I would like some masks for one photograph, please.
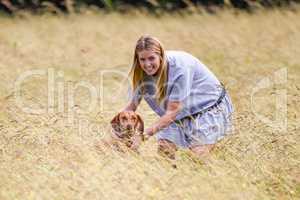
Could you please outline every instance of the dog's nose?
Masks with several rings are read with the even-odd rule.
[[[125,127],[129,130],[132,129],[132,125],[129,124]]]

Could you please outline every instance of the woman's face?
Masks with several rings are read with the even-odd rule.
[[[160,65],[160,56],[153,52],[154,51],[148,50],[143,50],[139,52],[138,53],[138,57],[139,63],[144,72],[148,75],[152,75],[150,76],[156,75],[157,71],[158,72]]]

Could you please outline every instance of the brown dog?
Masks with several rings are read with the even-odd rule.
[[[139,115],[132,111],[122,111],[111,120],[112,132],[111,137],[112,141],[112,145],[116,147],[119,151],[120,149],[120,145],[125,144],[125,146],[135,151],[137,151],[138,148],[141,142],[145,140],[143,135],[144,129],[144,123],[142,119]]]

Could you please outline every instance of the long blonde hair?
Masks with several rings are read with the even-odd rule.
[[[163,46],[159,40],[153,37],[148,35],[144,35],[139,38],[136,44],[134,55],[134,58],[132,67],[129,74],[131,78],[133,91],[134,90],[135,91],[139,85],[140,83],[142,88],[142,92],[144,92],[144,89],[143,82],[145,74],[140,65],[138,56],[138,52],[142,51],[143,50],[150,50],[159,55],[160,59],[160,65],[158,71],[158,78],[156,84],[156,93],[155,95],[156,99],[159,103],[162,101],[166,94],[167,69],[167,65],[165,53]]]

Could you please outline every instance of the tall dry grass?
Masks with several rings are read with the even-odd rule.
[[[165,15],[158,18],[140,13],[122,15],[114,13],[108,14],[95,13],[91,11],[81,15],[61,16],[44,15],[10,19],[0,18],[0,100],[0,199],[247,199],[300,199],[299,140],[300,108],[299,104],[300,78],[300,12],[280,11],[275,10],[259,12],[254,15],[240,13],[222,12],[216,15]],[[140,155],[129,153],[121,154],[99,148],[99,139],[108,133],[107,126],[112,116],[126,104],[126,83],[123,75],[128,72],[132,59],[134,45],[138,37],[146,32],[158,37],[165,45],[166,49],[176,49],[188,51],[202,60],[227,86],[235,107],[235,133],[221,141],[206,163],[196,160],[188,151],[180,150],[177,156],[177,169],[170,168],[170,164],[156,154],[156,144],[154,138],[142,145]],[[54,111],[42,114],[28,114],[21,111],[16,105],[14,94],[14,85],[19,76],[28,70],[44,70],[53,69],[56,77]],[[88,91],[81,87],[76,90],[74,106],[68,108],[68,86],[84,80],[97,88],[101,86],[99,77],[104,69],[118,72],[102,78],[103,94],[96,107],[92,112],[75,115],[71,123],[68,114],[76,109],[85,109],[90,101]],[[22,86],[21,96],[26,107],[39,108],[47,108],[47,76],[40,76],[26,80]],[[254,114],[262,114],[274,120],[277,90],[287,90],[288,118],[287,130],[280,131],[261,121]],[[259,91],[254,97],[251,105],[250,97],[253,90],[263,78],[272,78],[279,69],[287,69],[287,83],[273,86]],[[148,127],[157,118],[144,102],[139,109]],[[64,98],[58,101],[58,83],[64,90]],[[88,125],[83,123],[88,123],[92,129],[97,125],[104,127],[99,131],[88,130]],[[58,105],[62,106],[60,101],[64,101],[64,112],[58,112]]]

